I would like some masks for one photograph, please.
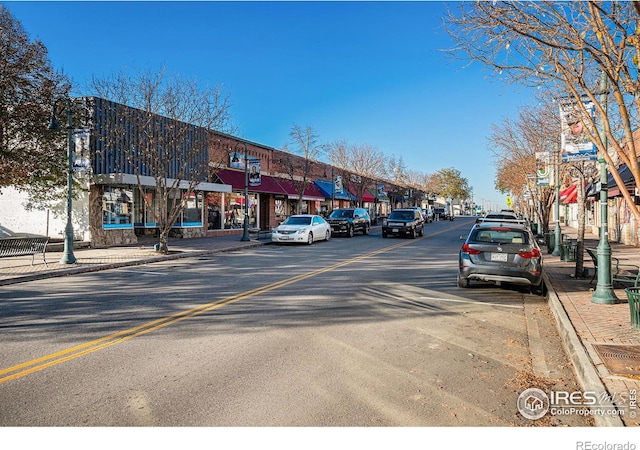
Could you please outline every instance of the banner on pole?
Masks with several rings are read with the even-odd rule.
[[[560,103],[561,129],[561,140],[562,162],[567,162],[597,160],[597,149],[585,127],[589,126],[593,123],[594,113],[594,104],[590,101],[582,102],[582,108],[574,101],[566,100]]]

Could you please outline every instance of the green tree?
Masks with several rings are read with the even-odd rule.
[[[461,172],[454,168],[443,168],[432,175],[432,186],[436,189],[434,193],[445,198],[458,199],[465,199],[470,198],[472,192],[467,179],[461,176]]]
[[[66,135],[59,133],[51,133],[47,128],[54,100],[59,96],[68,94],[70,87],[67,77],[55,72],[49,61],[46,47],[39,40],[31,41],[19,22],[13,18],[7,7],[0,4],[0,187],[14,186],[29,193],[36,202],[49,199],[60,194],[66,179]]]

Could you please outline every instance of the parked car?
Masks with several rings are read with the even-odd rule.
[[[527,226],[515,223],[510,224],[486,222],[474,225],[461,248],[459,254],[459,268],[457,278],[457,285],[462,288],[469,288],[472,281],[500,282],[529,286],[531,291],[538,294],[544,294],[544,285],[542,276],[543,268],[543,260],[539,246],[530,230]]]
[[[425,222],[428,223],[432,223],[434,219],[434,213],[432,208],[428,207],[427,208],[423,208],[423,214],[425,218]]]
[[[343,234],[349,237],[353,237],[356,232],[360,232],[364,235],[370,234],[371,220],[368,211],[363,208],[339,208],[332,211],[327,220],[331,227],[332,235]]]
[[[415,238],[424,234],[424,220],[421,213],[416,209],[396,209],[391,212],[382,226],[382,237],[386,238],[389,236],[410,236],[411,238]]]
[[[310,245],[319,240],[329,240],[331,236],[331,227],[325,219],[318,215],[300,214],[302,215],[293,215],[286,219],[283,223],[272,230],[272,242],[277,243],[306,243]]]
[[[528,223],[523,219],[519,219],[515,213],[506,211],[502,211],[500,212],[492,212],[488,213],[484,216],[476,219],[476,223],[492,222],[499,223],[509,223],[524,224]]]
[[[406,209],[414,209],[419,212],[424,222],[426,223],[426,215],[424,211],[421,207],[417,207],[417,206],[415,207],[406,207]]]
[[[454,217],[447,212],[449,211],[445,208],[434,208],[434,214],[435,220],[454,220]]]

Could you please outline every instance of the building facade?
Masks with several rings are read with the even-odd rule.
[[[155,115],[101,98],[87,97],[73,100],[84,102],[85,118],[75,137],[75,157],[81,170],[74,174],[74,196],[72,216],[75,240],[89,241],[94,247],[136,244],[141,236],[158,234],[163,209],[169,210],[179,202],[184,206],[172,222],[172,233],[185,237],[214,236],[218,234],[242,234],[245,215],[250,229],[270,230],[292,214],[305,213],[328,215],[334,208],[355,206],[366,207],[374,220],[387,216],[390,210],[408,201],[387,194],[403,190],[385,181],[377,181],[366,186],[357,185],[359,177],[320,161],[308,161],[300,156],[243,139]],[[46,235],[54,239],[63,237],[66,220],[66,201],[61,200],[60,205],[45,211],[28,211],[25,206],[29,200],[17,190],[8,188],[0,202],[1,225],[15,232],[29,232]]]

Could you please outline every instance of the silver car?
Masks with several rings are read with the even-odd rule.
[[[459,287],[468,288],[472,281],[480,281],[500,283],[509,283],[528,286],[532,292],[540,295],[544,294],[544,285],[542,276],[543,266],[542,254],[538,245],[529,228],[525,225],[515,223],[511,224],[499,223],[481,223],[473,226],[459,252],[459,267],[457,281]]]

